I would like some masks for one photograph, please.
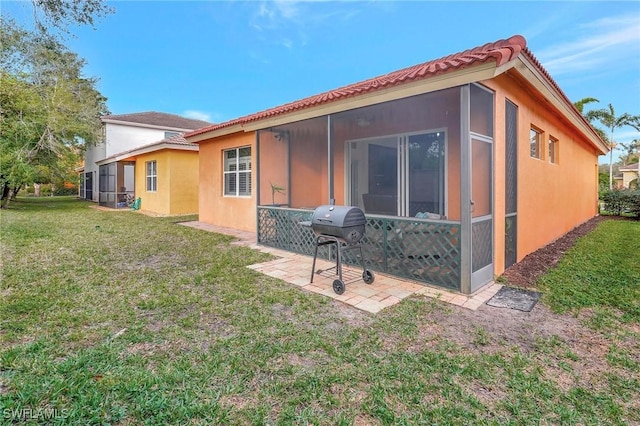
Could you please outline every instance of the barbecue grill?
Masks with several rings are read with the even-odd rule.
[[[358,249],[363,270],[362,279],[367,284],[373,283],[375,279],[374,273],[366,269],[363,255],[361,241],[365,233],[366,218],[363,211],[357,207],[347,206],[323,205],[315,208],[311,221],[303,224],[311,227],[316,237],[313,263],[311,277],[313,283],[318,247],[328,245],[336,245],[336,273],[339,278],[333,281],[333,291],[338,294],[344,294],[345,286],[342,275],[342,252],[346,250]]]

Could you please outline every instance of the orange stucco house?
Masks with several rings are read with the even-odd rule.
[[[366,261],[370,269],[470,294],[490,282],[506,268],[597,214],[598,156],[607,152],[607,147],[525,45],[524,37],[515,36],[240,118],[186,133],[186,141],[199,144],[199,216],[203,222],[257,232],[258,243],[312,255],[314,247],[313,231],[300,225],[319,204],[359,205],[368,217],[364,242]]]

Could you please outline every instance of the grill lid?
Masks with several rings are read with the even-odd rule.
[[[315,209],[312,219],[312,225],[317,224],[341,228],[364,225],[366,223],[366,219],[364,213],[360,208],[351,206],[322,205]]]
[[[311,226],[315,234],[335,237],[349,244],[354,244],[360,241],[364,235],[366,222],[366,219],[363,211],[357,207],[345,206],[324,205],[316,208],[312,217]]]

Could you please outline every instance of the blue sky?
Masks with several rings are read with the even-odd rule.
[[[611,102],[619,113],[640,114],[640,2],[517,2],[407,2],[366,1],[342,2],[318,1],[196,1],[192,2],[110,1],[116,12],[97,23],[96,28],[74,27],[66,44],[87,61],[86,75],[100,78],[98,89],[107,97],[109,110],[115,114],[155,110],[218,122],[224,121],[500,39],[519,33],[527,39],[528,46],[572,101],[587,97],[599,98],[600,102],[587,108],[604,108]],[[2,13],[22,22],[32,22],[31,2],[2,2]],[[632,128],[616,131],[616,141],[627,142],[640,136]]]

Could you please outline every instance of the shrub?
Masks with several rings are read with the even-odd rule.
[[[615,190],[608,191],[603,194],[601,198],[604,203],[604,210],[610,214],[620,216],[624,213],[630,213],[637,217],[640,217],[640,190],[618,189],[613,189]]]
[[[78,195],[78,188],[74,186],[70,187],[56,187],[54,191],[53,190],[53,195],[58,196]]]
[[[625,196],[624,192],[627,190],[614,189],[604,193],[601,200],[605,202],[604,209],[611,214],[619,216],[621,215],[625,207]]]
[[[40,195],[43,196],[50,196],[52,191],[51,190],[51,184],[42,184],[40,188]]]
[[[627,197],[627,201],[629,212],[640,219],[640,189],[636,189],[636,190],[628,192]]]

